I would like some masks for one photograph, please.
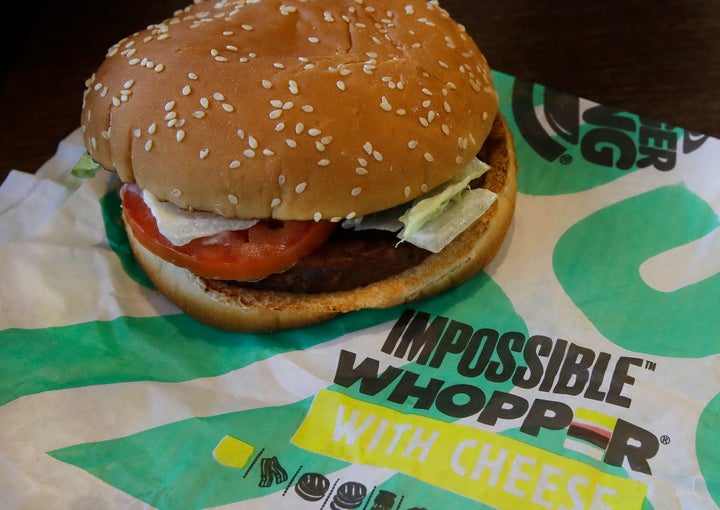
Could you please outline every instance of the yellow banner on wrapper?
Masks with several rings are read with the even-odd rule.
[[[323,390],[316,397],[307,416],[292,439],[295,445],[310,451],[357,464],[365,464],[393,469],[428,483],[500,509],[576,510],[583,509],[624,510],[641,510],[647,489],[643,483],[602,472],[588,465],[498,434],[422,416],[401,413],[375,404],[370,404],[330,390]]]

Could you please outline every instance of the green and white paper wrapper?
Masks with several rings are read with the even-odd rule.
[[[13,171],[0,189],[0,498],[3,508],[141,509],[448,509],[710,509],[720,507],[720,255],[720,141],[495,73],[502,109],[514,132],[520,168],[517,207],[513,225],[497,258],[471,281],[441,296],[389,310],[364,310],[315,327],[269,335],[232,334],[197,324],[156,293],[132,260],[119,222],[114,176],[104,173],[81,183],[68,175],[83,149],[78,131],[60,143],[57,154],[33,175]]]

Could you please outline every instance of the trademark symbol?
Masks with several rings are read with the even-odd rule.
[[[645,362],[645,369],[649,370],[650,371],[655,371],[657,364],[654,362],[647,360]]]
[[[568,165],[572,163],[573,161],[573,157],[569,154],[563,154],[559,159],[560,163],[564,165]]]
[[[661,444],[666,445],[670,444],[671,440],[669,436],[667,435],[662,435],[660,438],[660,440]]]

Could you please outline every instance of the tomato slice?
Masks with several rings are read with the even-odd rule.
[[[121,189],[122,205],[126,221],[138,241],[147,249],[161,258],[201,276],[215,279],[253,281],[290,268],[301,258],[315,250],[330,236],[336,225],[328,221],[294,221],[262,220],[249,229],[241,231],[227,231],[213,236],[196,239],[183,246],[175,246],[159,232],[155,218],[142,198],[138,185],[126,185]]]

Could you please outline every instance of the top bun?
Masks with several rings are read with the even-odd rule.
[[[110,48],[105,61],[87,83],[81,122],[88,151],[101,166],[179,206],[238,218],[329,219],[336,221],[389,208],[407,201],[446,181],[479,152],[499,109],[488,63],[470,37],[436,2],[421,0],[223,0],[193,3],[169,19],[129,36]]]

